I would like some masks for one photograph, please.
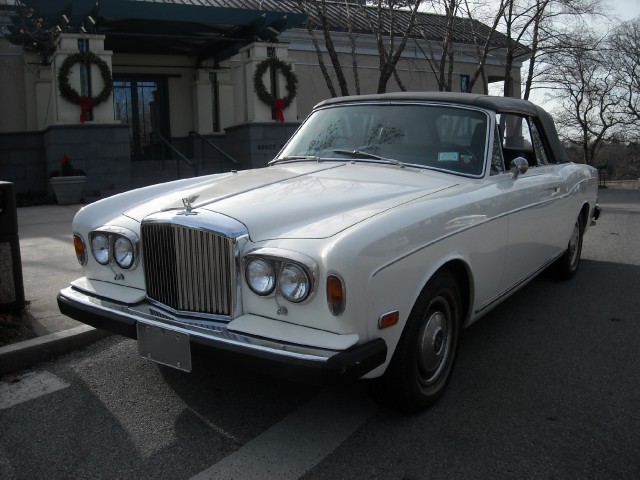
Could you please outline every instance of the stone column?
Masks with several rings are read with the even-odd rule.
[[[273,122],[271,106],[264,104],[257,96],[254,90],[254,75],[257,65],[268,58],[268,48],[274,49],[276,58],[290,64],[295,72],[295,66],[288,61],[288,48],[287,44],[253,43],[240,50],[240,65],[246,102],[244,110],[240,116],[236,111],[236,118],[240,117],[247,122]],[[278,69],[277,73],[278,77],[276,84],[277,90],[277,98],[283,98],[288,95],[286,78]],[[295,98],[290,106],[284,110],[284,122],[297,121],[297,106]],[[271,77],[268,69],[262,79],[267,90],[271,92]]]
[[[202,135],[221,132],[232,123],[233,118],[234,96],[234,90],[230,78],[229,70],[198,69],[195,73],[195,78],[192,90],[194,124],[194,130]],[[218,91],[217,100],[218,104],[214,106],[215,100],[211,75],[216,74]],[[218,122],[217,129],[214,131],[214,108],[217,109],[218,117]]]
[[[60,35],[57,41],[57,48],[52,60],[52,92],[53,100],[51,106],[53,110],[53,121],[49,124],[63,124],[80,123],[81,107],[68,101],[61,97],[58,84],[58,73],[65,59],[70,55],[79,53],[79,40],[88,40],[88,49],[106,63],[112,72],[112,52],[104,50],[104,35],[80,34],[65,34]],[[93,118],[89,121],[94,124],[101,123],[114,123],[113,97],[111,95],[107,100],[92,108]],[[93,97],[97,96],[104,87],[104,82],[98,65],[90,64],[91,92]],[[81,95],[81,74],[80,64],[76,63],[71,69],[69,77],[69,85]]]

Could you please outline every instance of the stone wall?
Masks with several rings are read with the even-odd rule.
[[[231,153],[230,148],[230,144],[226,135],[222,134],[215,134],[213,135],[203,135],[204,140],[200,137],[194,136],[190,137],[188,146],[189,158],[193,159],[198,165],[202,174],[218,173],[227,172],[234,170],[240,170],[245,168],[239,160],[235,159]],[[228,158],[225,153],[233,158],[236,162]],[[211,144],[215,145],[218,149],[212,146]]]
[[[46,158],[46,169],[48,173],[60,169],[60,159],[66,154],[75,168],[83,170],[87,177],[84,192],[84,196],[101,196],[105,191],[112,190],[124,191],[130,187],[131,175],[131,167],[128,126],[120,124],[102,124],[92,125],[86,124],[80,124],[51,126],[43,133],[43,141]]]
[[[0,180],[12,182],[16,193],[24,194],[43,195],[47,190],[46,158],[43,141],[43,136],[41,132],[23,132],[19,133],[0,133]]]
[[[39,195],[52,192],[48,180],[51,173],[60,169],[60,159],[66,154],[75,168],[83,170],[87,177],[84,192],[85,197],[104,195],[109,190],[123,191],[130,187],[131,179],[131,168],[128,126],[119,124],[104,125],[76,124],[52,126],[41,132],[0,133],[0,180],[13,182],[16,194],[26,194]]]
[[[60,168],[60,161],[65,154],[75,168],[83,171],[87,178],[83,193],[85,198],[100,197],[142,186],[178,178],[175,154],[166,149],[166,164],[163,172],[155,172],[161,163],[160,157],[144,164],[144,178],[133,178],[132,172],[139,166],[131,163],[128,126],[120,124],[93,124],[52,125],[42,132],[29,132],[0,134],[0,179],[14,183],[16,194],[53,194],[49,184],[49,175]],[[249,123],[228,128],[225,134],[209,135],[205,137],[238,162],[233,162],[198,137],[173,138],[171,143],[186,156],[198,165],[200,175],[263,167],[276,155],[299,126],[296,122]],[[193,170],[180,164],[180,178],[193,176]]]
[[[229,154],[239,161],[244,169],[267,167],[268,162],[273,159],[299,126],[298,122],[288,122],[280,123],[271,122],[267,123],[249,123],[231,127],[225,130],[227,136],[226,141]]]

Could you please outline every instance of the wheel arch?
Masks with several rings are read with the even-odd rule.
[[[589,225],[589,217],[591,209],[590,205],[589,203],[585,201],[583,205],[579,214],[581,218],[582,222],[582,228],[583,232],[586,231]]]
[[[473,294],[473,289],[472,274],[469,265],[463,259],[457,258],[446,262],[437,269],[429,278],[423,286],[424,289],[429,280],[435,277],[442,271],[449,271],[454,277],[458,285],[460,293],[462,310],[461,315],[461,327],[466,326],[470,318],[470,314]]]

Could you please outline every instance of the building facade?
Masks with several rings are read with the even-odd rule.
[[[65,155],[87,175],[86,196],[99,196],[165,179],[267,165],[316,103],[331,96],[306,24],[307,18],[292,1],[192,1],[158,2],[150,0],[91,2],[59,0],[2,0],[6,5],[0,16],[4,38],[0,40],[0,103],[5,107],[0,119],[0,178],[14,182],[19,193],[39,193],[48,190],[48,176],[59,168],[59,160]],[[343,23],[344,2],[334,2],[331,12],[332,38],[351,92],[356,94],[352,46],[353,38],[360,93],[375,93],[379,82],[378,53],[374,36],[363,27],[347,33]],[[416,37],[409,41],[396,69],[407,91],[438,90],[432,65],[441,43],[435,35]],[[477,46],[461,35],[454,47],[453,88],[463,91],[477,67]],[[295,95],[281,113],[257,94],[255,70],[265,71],[259,80],[270,98],[287,98],[292,74],[297,80]],[[504,52],[497,37],[495,50],[485,68],[486,79],[500,79],[504,72]],[[105,65],[112,78],[108,98],[94,105],[72,103],[63,95],[67,86],[81,98],[95,98],[105,91]],[[519,96],[520,63],[513,70],[515,96]],[[442,18],[425,14],[420,20],[425,24],[442,22]],[[36,29],[29,38],[15,34],[20,29]],[[393,77],[386,91],[400,90]],[[321,53],[334,80],[326,49]],[[281,63],[264,68],[272,57]],[[78,55],[90,51],[93,61]],[[473,91],[482,91],[483,85],[478,81]]]

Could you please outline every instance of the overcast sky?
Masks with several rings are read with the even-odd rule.
[[[617,14],[621,20],[629,20],[640,16],[640,0],[611,0],[610,3],[615,10]]]

